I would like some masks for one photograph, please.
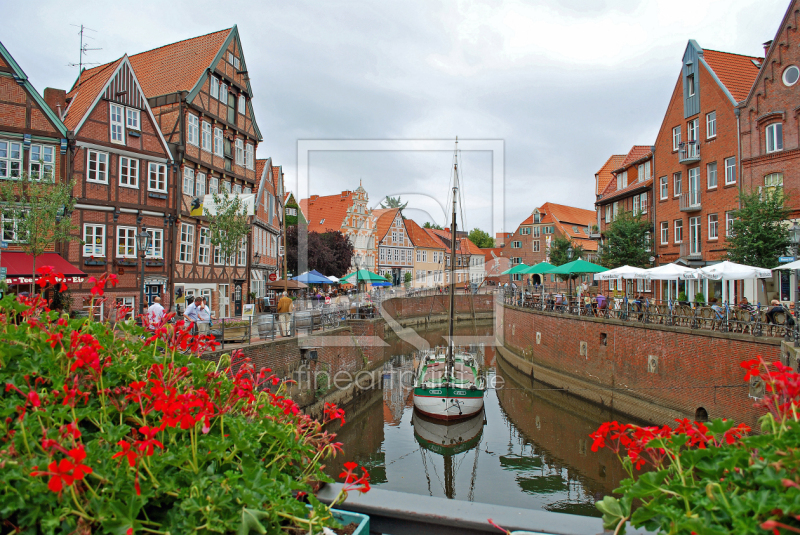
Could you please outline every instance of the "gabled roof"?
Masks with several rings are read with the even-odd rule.
[[[262,201],[265,190],[275,194],[269,187],[270,180],[269,171],[272,166],[270,157],[266,159],[256,159],[256,165],[255,169],[258,182],[254,192],[256,195],[255,203],[258,207]]]
[[[496,247],[494,248],[482,248],[481,251],[483,252],[486,262],[488,262],[496,258],[502,257],[502,253],[503,249],[502,247]]]
[[[331,231],[337,231],[341,230],[348,208],[353,205],[353,191],[345,191],[340,194],[319,197],[315,195],[309,198],[300,200],[299,205],[308,223],[308,231],[323,233]]]
[[[400,210],[399,208],[389,208],[385,209],[374,209],[372,213],[377,217],[376,230],[376,237],[379,243],[383,240]]]
[[[759,72],[759,68],[752,62],[756,61],[760,65],[763,58],[742,55],[706,49],[703,49],[702,57],[721,82],[737,102],[744,100],[748,95]]]
[[[652,156],[651,146],[638,146],[634,145],[630,150],[621,164],[617,168],[613,169],[613,173],[621,172],[635,164],[647,159]]]
[[[530,214],[521,224],[520,222],[520,226],[525,225],[529,225],[533,224],[533,214]]]
[[[43,98],[31,84],[26,74],[1,42],[0,43],[0,55],[12,71],[12,75],[17,82],[26,89],[28,93],[37,103],[43,112],[48,118],[61,136],[66,137],[67,128],[52,109],[46,103]]]
[[[440,248],[444,248],[446,253],[450,253],[450,248],[445,244],[449,242],[449,237],[448,235],[447,242],[443,241],[442,236],[438,233],[443,232],[437,229],[423,228],[426,234],[427,234],[434,240],[439,244]]]
[[[596,195],[602,193],[608,183],[614,180],[613,170],[621,166],[627,155],[612,155],[598,171],[595,175],[596,181]]]
[[[653,179],[651,178],[641,182],[634,181],[621,190],[616,190],[616,183],[611,183],[609,184],[603,194],[602,198],[598,200],[597,205],[604,205],[619,199],[629,196],[632,192],[640,190],[647,190],[652,189]]]
[[[459,238],[460,248],[461,254],[480,255],[484,255],[484,251],[476,245],[468,238]]]
[[[137,73],[141,73],[140,82],[147,97],[149,98],[179,91],[191,91],[208,69],[214,65],[215,59],[235,28],[233,27],[170,44],[131,56],[130,59]]]
[[[64,123],[68,130],[76,131],[100,97],[104,89],[120,65],[125,56],[112,62],[90,69],[86,69],[81,73],[67,96],[71,100],[65,113]]]
[[[424,228],[419,226],[415,221],[406,218],[405,223],[407,232],[411,241],[415,247],[426,248],[432,248],[443,249],[443,245],[437,240],[427,233]]]
[[[556,222],[577,224],[585,226],[589,225],[596,224],[596,212],[593,210],[589,210],[563,205],[548,202],[544,204],[539,208],[540,212],[544,212],[553,217]]]

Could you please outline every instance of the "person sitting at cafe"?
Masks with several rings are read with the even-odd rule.
[[[592,300],[591,295],[587,292],[586,292],[583,299],[584,301],[584,307],[587,315],[592,315],[593,313],[592,304]]]
[[[601,290],[597,292],[596,301],[598,310],[606,310],[608,306],[608,301],[607,297],[603,294]]]
[[[781,312],[785,312],[784,308],[781,303],[777,299],[773,299],[771,302],[769,307],[765,314],[768,322],[772,324],[776,324],[775,314]]]
[[[754,307],[751,305],[746,297],[742,297],[739,302],[737,306],[742,310],[753,311]]]
[[[717,320],[722,320],[724,316],[724,312],[723,308],[719,305],[716,297],[714,297],[709,300],[711,307],[715,312]]]

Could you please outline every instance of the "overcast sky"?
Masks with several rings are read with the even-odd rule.
[[[238,24],[254,95],[256,118],[264,137],[257,154],[283,165],[290,185],[296,178],[298,139],[503,139],[505,176],[492,176],[491,152],[463,153],[465,224],[496,232],[511,231],[537,206],[547,201],[593,209],[594,174],[611,153],[626,153],[633,144],[652,145],[680,70],[681,58],[688,39],[696,39],[701,47],[751,55],[763,55],[762,43],[773,38],[789,0],[559,0],[528,2],[386,1],[365,2],[320,0],[316,2],[190,1],[76,2],[32,1],[6,3],[1,39],[41,93],[45,87],[69,88],[76,78],[79,42],[75,23],[93,28],[88,61],[103,62]],[[445,203],[452,162],[452,153],[421,151],[396,153],[351,151],[311,153],[309,172],[311,193],[331,194],[363,184],[375,204],[384,196],[402,193],[423,210],[408,213],[421,223],[428,217],[443,222],[441,210],[420,201],[425,195]],[[492,196],[491,180],[505,181],[505,228],[492,228],[492,211],[504,202]]]

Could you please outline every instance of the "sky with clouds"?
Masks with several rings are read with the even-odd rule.
[[[651,0],[437,1],[367,2],[319,0],[290,2],[142,0],[135,3],[74,1],[66,11],[60,1],[32,1],[5,5],[2,41],[41,93],[45,87],[70,88],[76,77],[79,44],[76,23],[92,28],[88,61],[103,62],[238,24],[253,90],[256,119],[264,137],[257,154],[284,166],[289,188],[296,189],[298,140],[383,139],[440,140],[504,140],[504,154],[476,150],[462,153],[464,225],[498,232],[511,231],[538,206],[547,201],[593,209],[594,174],[611,154],[627,152],[633,144],[652,145],[678,76],[687,39],[696,39],[701,47],[751,55],[763,55],[762,43],[773,38],[789,0]],[[408,215],[420,221],[445,221],[440,206],[447,198],[453,158],[451,150],[377,151],[313,151],[309,156],[308,183],[312,194],[327,195],[364,185],[375,205],[385,196],[402,194],[411,200]],[[503,176],[493,176],[493,158],[503,157]],[[503,209],[504,228],[492,227],[492,214]],[[35,26],[35,34],[13,30]],[[493,189],[492,181],[503,181],[503,188]]]

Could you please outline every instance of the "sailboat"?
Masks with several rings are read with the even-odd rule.
[[[457,206],[459,190],[458,143],[457,138],[454,159],[453,192],[450,249],[449,319],[449,333],[446,347],[438,347],[421,351],[415,372],[413,398],[415,408],[425,415],[435,419],[448,420],[467,419],[483,409],[486,383],[476,354],[465,348],[457,348],[454,343],[455,289],[456,239]]]

